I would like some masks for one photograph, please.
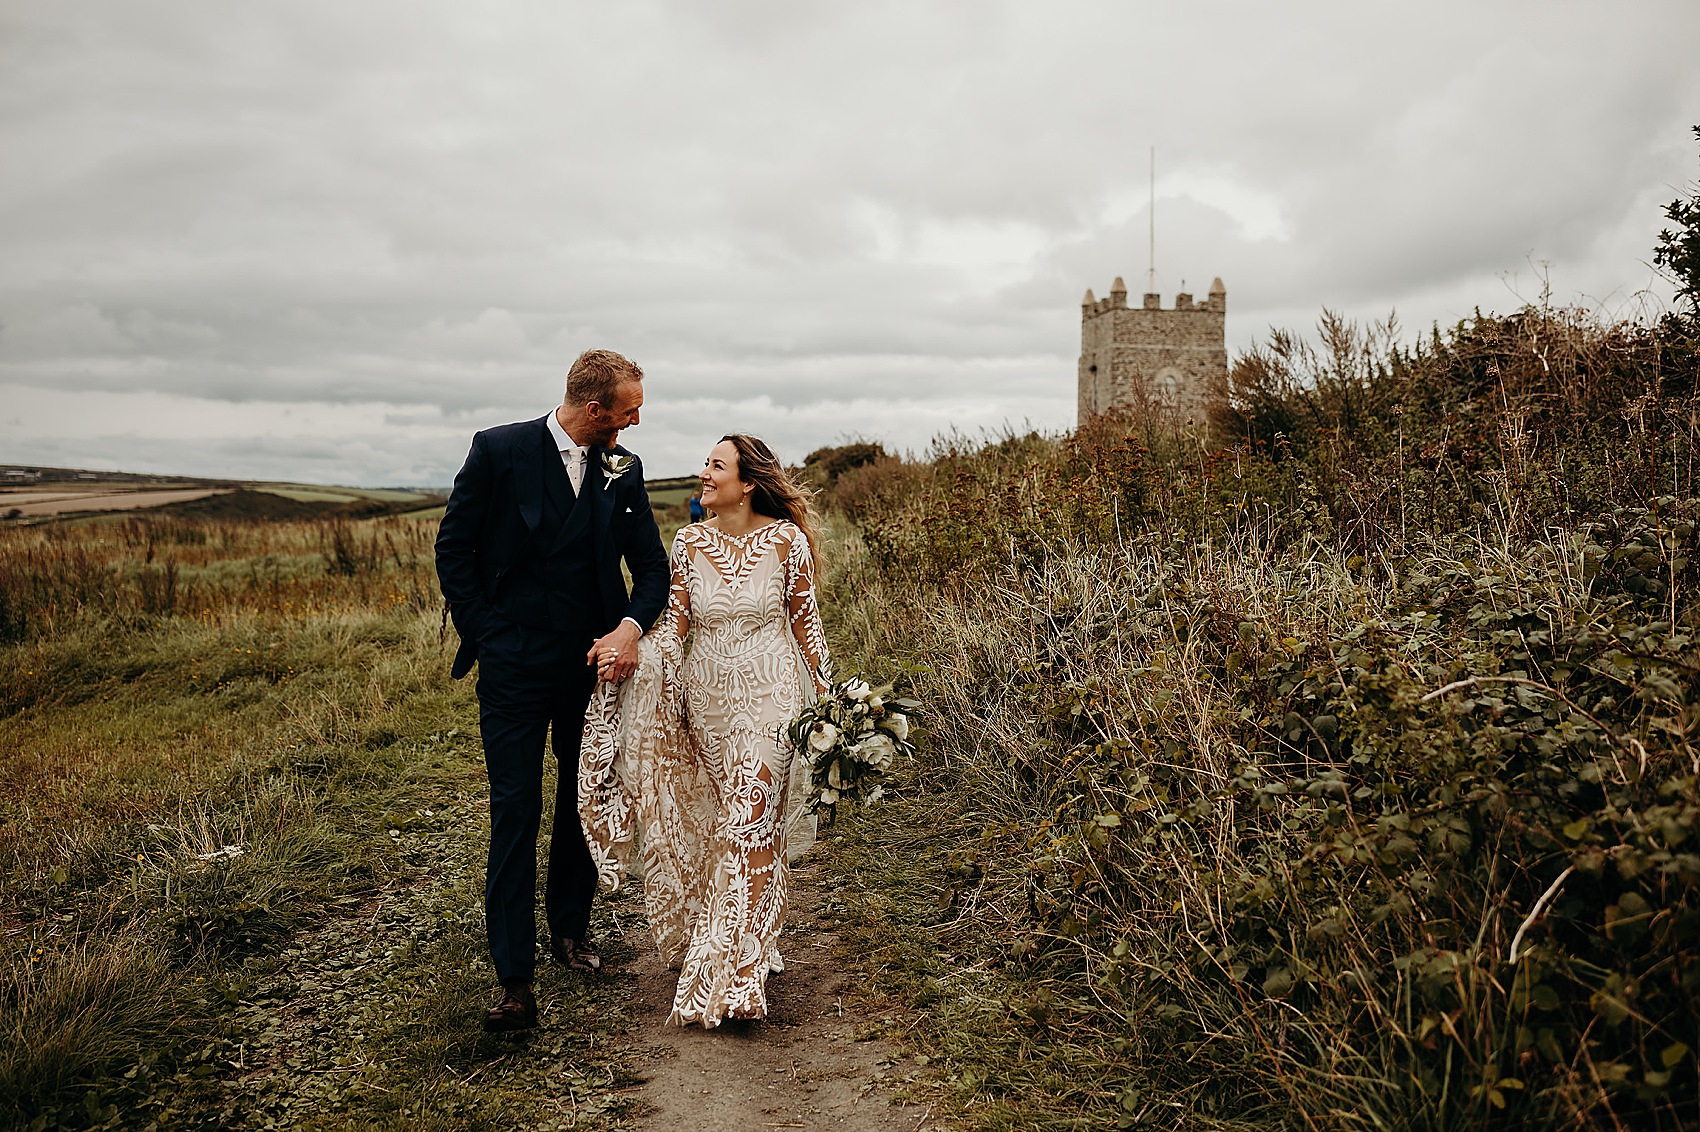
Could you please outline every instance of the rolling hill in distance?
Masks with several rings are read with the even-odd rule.
[[[264,521],[322,518],[373,518],[386,515],[421,514],[442,507],[450,490],[445,486],[368,487],[227,479],[0,464],[0,522],[13,523],[94,519],[142,513],[182,518]],[[682,505],[696,488],[695,476],[648,481],[653,502],[660,508]]]

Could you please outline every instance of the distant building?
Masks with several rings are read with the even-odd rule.
[[[1190,293],[1177,293],[1174,309],[1162,310],[1160,294],[1146,293],[1139,308],[1128,308],[1125,282],[1118,276],[1107,298],[1099,301],[1088,288],[1082,302],[1082,333],[1078,377],[1078,419],[1081,424],[1097,414],[1115,410],[1153,428],[1176,432],[1190,421],[1205,422],[1213,408],[1226,403],[1228,366],[1225,339],[1226,290],[1220,277],[1214,280],[1206,299],[1196,303]]]

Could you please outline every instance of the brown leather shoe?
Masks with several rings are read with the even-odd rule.
[[[533,1028],[538,1025],[538,1010],[534,992],[530,983],[518,986],[504,987],[502,998],[486,1012],[483,1029],[488,1032],[506,1032]]]
[[[552,957],[570,970],[591,973],[599,971],[602,966],[602,959],[588,939],[577,940],[566,936],[550,936],[550,952]]]

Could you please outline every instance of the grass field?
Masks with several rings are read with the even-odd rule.
[[[700,491],[700,482],[696,476],[647,481],[646,486],[652,505],[660,508],[664,507],[673,510],[678,510]]]
[[[15,1121],[77,1122],[77,1112],[171,1110],[204,1092],[195,1057],[216,1045],[229,973],[321,919],[338,901],[372,892],[397,877],[395,854],[377,820],[456,780],[442,759],[416,760],[415,745],[464,721],[464,695],[441,680],[428,568],[418,555],[432,532],[407,521],[335,529],[161,523],[133,519],[120,526],[37,527],[0,533],[8,638],[1,687],[0,786],[0,924],[4,924],[4,1052],[0,1056],[0,1091]]]
[[[574,1041],[518,1050],[483,1038],[476,1019],[490,984],[483,951],[481,899],[485,793],[471,683],[447,680],[455,636],[444,632],[431,563],[435,517],[254,522],[150,515],[0,529],[0,1095],[0,1127],[614,1127],[627,1109],[619,985],[549,981],[541,989],[557,1011],[589,1018]],[[541,1079],[579,1083],[570,1121],[551,1108],[562,1092]],[[407,943],[373,952],[370,927],[381,923]]]

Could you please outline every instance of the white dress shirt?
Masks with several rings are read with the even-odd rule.
[[[588,459],[588,451],[586,447],[578,444],[564,429],[560,424],[555,413],[551,412],[547,418],[547,425],[560,453],[560,457],[572,483],[575,495],[581,494],[585,470]]]
[[[588,465],[589,452],[586,446],[580,445],[566,432],[559,422],[555,412],[551,410],[546,419],[547,426],[557,446],[561,459],[571,481],[575,495],[582,494],[584,479]],[[629,622],[643,634],[642,626],[627,615],[622,621]]]

